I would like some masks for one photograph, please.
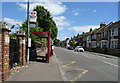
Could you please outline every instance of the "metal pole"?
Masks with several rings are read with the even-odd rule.
[[[29,65],[29,34],[30,36],[29,31],[29,0],[28,0],[27,9],[27,16],[28,22],[27,33],[28,37],[27,38],[27,62]]]
[[[47,59],[47,63],[49,63],[50,55],[50,49],[51,51],[50,47],[51,49],[50,42],[50,33],[48,33],[48,50]]]

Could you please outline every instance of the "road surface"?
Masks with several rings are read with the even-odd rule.
[[[118,67],[119,69],[118,62],[118,58],[113,56],[105,55],[99,53],[87,52],[88,51],[82,52],[74,52],[73,50],[69,50],[64,48],[59,47],[55,47],[55,55],[56,55],[58,59],[58,63],[61,73],[63,77],[64,81],[68,81],[72,82],[79,81],[116,81],[120,80],[118,78]]]

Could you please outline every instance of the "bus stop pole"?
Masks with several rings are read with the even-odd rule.
[[[28,22],[27,33],[28,37],[27,38],[27,64],[29,64],[29,34],[30,36],[29,31],[29,0],[28,1],[28,2],[27,6],[28,4],[27,9],[27,18]]]

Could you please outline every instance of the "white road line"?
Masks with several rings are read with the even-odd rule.
[[[88,58],[92,58],[93,60],[93,57],[89,57],[85,55],[81,55],[84,56]]]
[[[120,66],[113,64],[105,61],[101,61],[103,62],[110,65],[117,67],[120,67]]]
[[[93,57],[85,56],[87,55],[81,55],[84,56],[88,58],[92,58],[93,60]],[[76,54],[80,54],[78,52],[74,52]]]

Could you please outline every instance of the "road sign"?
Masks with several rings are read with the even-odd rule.
[[[29,38],[28,47],[31,47],[31,38]]]
[[[35,11],[31,11],[30,14],[30,22],[36,22],[37,16],[37,12]]]
[[[35,11],[31,11],[30,13],[30,17],[37,17],[37,12]]]
[[[29,21],[32,22],[36,22],[37,18],[35,17],[31,17]]]
[[[32,23],[30,23],[30,28],[35,28],[36,26],[36,24]]]

